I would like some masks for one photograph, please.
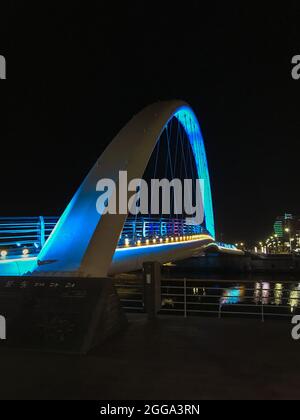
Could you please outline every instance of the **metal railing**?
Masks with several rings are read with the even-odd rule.
[[[286,319],[300,313],[300,284],[293,282],[259,282],[218,280],[182,279],[162,279],[161,290],[161,315],[170,315],[187,317],[194,316],[205,316],[222,318],[227,317],[252,318],[264,321],[269,318]],[[145,313],[144,302],[144,289],[141,279],[130,282],[119,281],[115,286],[125,312]]]
[[[124,225],[119,241],[119,246],[124,246],[126,240],[134,242],[139,240],[157,238],[176,237],[198,235],[205,231],[203,227],[199,225],[186,225],[185,219],[165,218],[137,217],[138,218],[128,217]]]
[[[121,304],[123,308],[126,312],[138,313],[142,313],[145,311],[144,304],[144,290],[143,286],[141,282],[135,282],[131,283],[127,282],[123,282],[121,283],[117,283],[114,285],[117,291]]]
[[[26,249],[30,254],[34,255],[38,253],[53,230],[58,220],[58,217],[47,217],[39,216],[41,217],[5,218],[0,218],[0,250],[7,253],[8,258],[20,255],[22,254],[22,250]]]
[[[7,258],[21,256],[25,248],[30,255],[34,256],[38,254],[58,222],[59,217],[41,217],[4,218],[0,218],[0,253],[2,253],[2,258]],[[206,232],[205,227],[198,225],[186,225],[185,219],[165,218],[159,218],[155,219],[150,217],[136,218],[128,217],[125,223],[118,243],[118,247],[133,246],[139,242],[143,243],[147,240],[159,238],[161,240],[168,238],[179,240],[197,238],[197,236]],[[223,244],[216,245],[232,249],[236,249],[233,245]]]
[[[185,317],[198,315],[215,316],[221,318],[227,316],[250,317],[255,317],[259,318],[263,321],[267,318],[273,317],[284,318],[289,318],[300,312],[300,284],[290,282],[286,283],[272,282],[253,282],[252,284],[248,281],[231,281],[226,280],[208,281],[193,279],[169,279],[163,280],[161,289],[162,303],[161,314],[168,314],[181,315]]]

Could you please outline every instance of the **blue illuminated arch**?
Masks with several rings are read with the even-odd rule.
[[[213,207],[209,172],[204,142],[199,123],[194,113],[191,108],[187,106],[182,106],[174,115],[179,121],[184,128],[186,132],[193,151],[198,174],[198,178],[204,180],[204,210],[205,214],[206,228],[212,237],[215,238],[215,231]]]

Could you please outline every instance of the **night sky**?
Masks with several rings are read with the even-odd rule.
[[[242,6],[233,3],[211,1],[204,7],[207,2],[187,1],[159,1],[97,2],[92,8],[88,2],[67,2],[58,6],[51,2],[29,9],[28,2],[11,2],[9,11],[1,13],[0,53],[7,58],[7,81],[1,82],[1,97],[5,110],[2,114],[0,159],[1,171],[1,189],[0,216],[60,215],[83,178],[106,146],[131,117],[145,106],[158,100],[179,98],[187,101],[194,109],[199,119],[205,140],[211,176],[217,231],[225,241],[253,241],[264,239],[271,231],[275,216],[288,212],[300,213],[299,183],[300,97],[300,82],[291,78],[291,58],[300,52],[300,1],[292,1],[266,7]]]

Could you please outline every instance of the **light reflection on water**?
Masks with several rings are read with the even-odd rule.
[[[247,288],[245,286],[228,288],[224,290],[221,300],[221,305],[231,305],[243,303],[246,299],[250,303],[251,300],[257,305],[261,304],[265,305],[288,306],[290,307],[292,313],[296,311],[296,309],[300,308],[300,284],[293,284],[295,285],[280,283],[256,282],[254,288],[254,296],[251,298],[251,291]]]
[[[222,299],[221,300],[221,305],[230,305],[237,304],[242,302],[245,295],[245,290],[246,290],[245,286],[240,286],[242,287],[229,288],[225,290],[224,290]]]
[[[300,307],[300,283],[296,288],[291,291],[289,301],[289,305],[291,308],[291,312],[293,312],[298,308]]]
[[[283,293],[284,287],[283,289],[283,284],[279,283],[278,282],[275,286],[274,293],[274,304],[278,306],[282,304],[283,297]]]

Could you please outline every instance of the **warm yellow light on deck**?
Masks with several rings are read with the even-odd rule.
[[[7,250],[2,250],[0,254],[2,258],[6,258],[8,254]]]

